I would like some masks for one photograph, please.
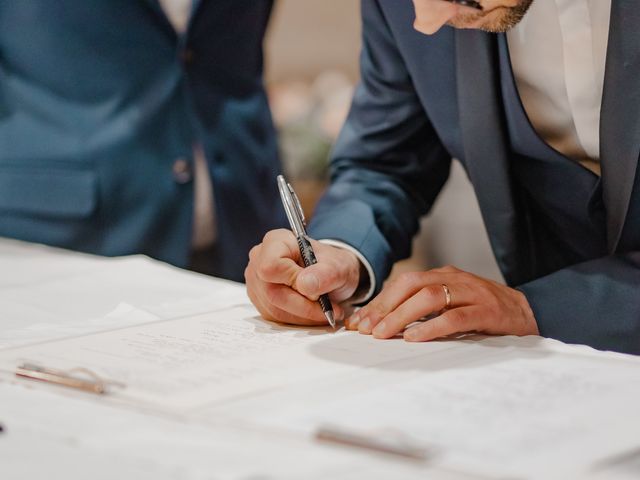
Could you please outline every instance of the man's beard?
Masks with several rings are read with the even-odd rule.
[[[497,33],[508,31],[520,22],[527,12],[533,1],[534,0],[522,0],[519,4],[513,7],[507,7],[500,9],[504,11],[495,18],[488,19],[477,28],[489,32]],[[447,24],[457,28],[465,28],[465,26],[473,23],[483,18],[483,12],[466,14],[455,17]]]

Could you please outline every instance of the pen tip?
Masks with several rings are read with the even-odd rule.
[[[326,317],[329,324],[335,329],[336,327],[336,322],[332,311],[326,311],[328,312],[324,312],[325,316]]]

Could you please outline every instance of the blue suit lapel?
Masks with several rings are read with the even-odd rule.
[[[509,168],[508,138],[503,119],[502,104],[500,93],[500,79],[498,73],[496,36],[482,32],[471,30],[457,30],[456,35],[456,71],[459,115],[464,159],[477,196],[496,258],[504,271],[527,275],[517,266],[522,266],[522,252],[516,253],[515,245],[522,244],[517,237],[521,233],[518,229],[513,188]],[[515,283],[520,279],[507,278],[508,283]]]
[[[200,7],[202,7],[204,3],[202,0],[192,0],[190,15],[190,17],[188,21],[186,33],[192,30],[197,15],[199,11]]]
[[[202,2],[202,0],[192,0],[191,17],[193,18],[199,7]]]
[[[637,0],[613,0],[612,6],[601,117],[600,134],[603,190],[603,198],[607,212],[608,245],[611,252],[615,251],[621,239],[631,196],[634,186],[638,161],[640,153],[640,12],[637,8]]]

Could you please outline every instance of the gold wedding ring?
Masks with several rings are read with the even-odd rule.
[[[451,304],[451,292],[449,288],[446,284],[442,284],[441,286],[442,286],[444,292],[445,298],[445,304],[444,309],[446,309],[450,308]]]

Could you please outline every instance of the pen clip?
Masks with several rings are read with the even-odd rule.
[[[306,235],[305,222],[305,218],[299,200],[292,187],[281,174],[277,178],[278,187],[285,211],[294,235],[298,238],[302,237]]]
[[[299,218],[302,224],[302,225],[306,227],[306,218],[303,210],[301,204],[297,195],[293,189],[290,183],[287,182],[287,186],[291,195],[296,210]]]

